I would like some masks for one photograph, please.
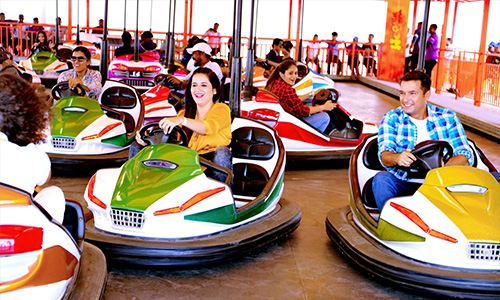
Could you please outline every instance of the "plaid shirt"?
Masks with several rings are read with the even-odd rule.
[[[410,151],[415,147],[417,139],[417,127],[411,122],[408,114],[404,112],[402,108],[398,107],[384,115],[379,128],[378,141],[379,150],[378,155],[381,162],[380,154],[386,151],[394,153],[401,153],[404,151]],[[428,104],[427,109],[428,114],[426,126],[431,140],[443,140],[449,142],[454,150],[453,156],[460,155],[464,155],[468,160],[470,166],[473,165],[473,156],[464,130],[461,123],[453,111]],[[396,167],[395,167],[391,167],[386,169],[398,178],[405,181],[408,173]]]
[[[99,96],[101,92],[102,86],[101,82],[102,80],[101,74],[97,71],[88,69],[82,80],[83,83],[89,88],[89,92],[86,93],[87,97],[98,100]],[[77,72],[73,69],[71,69],[62,73],[61,73],[58,79],[58,83],[66,81],[71,78],[77,78]]]
[[[294,88],[290,85],[286,83],[279,77],[274,83],[270,91],[279,97],[281,105],[285,111],[295,116],[300,117],[305,117],[310,115],[310,111],[309,107],[306,107],[299,98]]]

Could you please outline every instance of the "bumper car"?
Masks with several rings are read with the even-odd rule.
[[[169,98],[160,94],[156,97],[151,91],[147,106],[135,88],[123,83],[109,80],[104,85],[98,101],[86,97],[82,86],[73,90],[69,89],[67,82],[60,83],[53,87],[52,92],[53,99],[59,99],[52,108],[54,117],[49,129],[44,132],[47,138],[45,143],[37,146],[49,155],[53,167],[57,169],[92,168],[107,165],[119,166],[128,159],[128,148],[134,139],[135,133],[143,124],[146,110],[153,116],[159,113],[166,114],[163,116],[175,116],[176,112],[174,106],[168,103]]]
[[[299,97],[304,95],[308,95],[312,97],[317,94],[318,91],[322,89],[334,89],[334,81],[327,77],[312,70],[305,64],[301,62],[297,62],[298,72],[297,82],[293,87],[296,91]],[[265,75],[266,68],[264,66],[267,64],[263,63],[259,63],[254,66],[253,86],[260,88],[264,88],[267,82],[267,78]]]
[[[40,77],[32,70],[27,69],[21,66],[13,60],[13,55],[6,49],[0,46],[0,74],[6,74],[8,73],[20,76],[29,82],[35,85],[39,85],[40,87],[41,82]]]
[[[84,241],[84,217],[81,205],[72,201],[67,201],[63,225],[53,220],[47,212],[33,200],[28,193],[8,185],[0,184],[0,296],[1,300],[16,299],[102,299],[107,279],[106,259],[103,253],[96,247]]]
[[[314,159],[325,159],[330,158],[343,159],[347,159],[355,149],[367,135],[377,132],[378,130],[376,124],[364,122],[354,117],[339,104],[337,107],[328,113],[331,121],[325,132],[321,132],[303,120],[285,111],[280,104],[277,96],[267,90],[261,89],[255,89],[255,94],[250,101],[243,101],[241,105],[241,115],[264,122],[275,129],[282,140],[286,150],[287,158],[297,160],[305,159],[309,160]],[[338,102],[339,94],[335,89],[324,89],[317,92],[312,102],[313,105],[317,104],[321,104],[328,100]]]
[[[66,71],[72,68],[72,64],[68,62],[58,54],[57,55],[51,52],[44,51],[40,51],[35,53],[25,60],[20,61],[20,66],[28,70],[35,72],[42,81],[52,80],[56,80],[62,72]]]
[[[86,238],[102,250],[108,259],[121,263],[146,265],[187,266],[211,264],[231,260],[246,253],[290,234],[298,227],[301,216],[300,209],[297,205],[282,198],[285,156],[281,142],[273,130],[260,122],[238,117],[233,120],[232,128],[233,172],[200,157],[196,152],[178,144],[186,143],[184,138],[172,138],[172,133],[166,138],[160,128],[160,137],[154,138],[170,141],[175,144],[154,144],[146,147],[120,168],[98,170],[89,182],[84,197],[94,217],[86,222]],[[205,174],[203,168],[209,173],[214,171],[228,174],[225,182],[215,180]],[[182,129],[175,134],[181,136]]]
[[[469,141],[475,157],[475,167],[461,166],[443,166],[451,147],[448,143],[441,141],[426,141],[416,146],[413,152],[418,161],[409,171],[410,179],[423,183],[414,195],[389,199],[380,212],[376,208],[371,185],[373,176],[383,169],[377,157],[378,147],[376,134],[366,139],[352,155],[349,172],[350,180],[350,206],[331,210],[326,217],[327,234],[341,253],[363,270],[398,287],[438,296],[462,298],[498,299],[500,288],[500,184],[488,171],[497,171],[472,141]]]
[[[101,38],[96,37],[91,34],[86,34],[80,33],[80,39],[86,39],[79,42],[75,41],[68,41],[64,43],[58,47],[58,54],[68,60],[70,59],[72,51],[78,46],[84,46],[90,51],[91,55],[91,60],[90,67],[93,69],[98,70],[100,66],[101,53],[100,46],[102,42]]]
[[[110,64],[108,70],[108,78],[123,82],[135,87],[138,90],[144,91],[155,87],[155,77],[160,74],[167,74],[167,71],[159,60],[159,54],[154,51],[150,51],[139,54],[139,60],[134,62],[134,55],[125,55],[115,58]],[[188,73],[176,62],[177,67],[173,75],[182,80]]]

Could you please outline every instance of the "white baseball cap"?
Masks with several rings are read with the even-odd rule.
[[[211,55],[212,50],[210,46],[206,43],[196,43],[192,48],[188,48],[187,51],[190,55],[191,54],[195,51],[200,51],[206,53],[207,55]]]

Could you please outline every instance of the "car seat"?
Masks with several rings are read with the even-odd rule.
[[[233,165],[233,173],[234,177],[232,186],[233,194],[238,195],[255,197],[261,194],[264,188],[269,181],[270,175],[266,169],[262,166],[254,163],[251,161],[263,161],[271,159],[274,155],[276,150],[273,137],[269,132],[264,129],[255,127],[243,127],[235,130],[232,134],[232,140],[231,145],[233,158],[241,160]]]
[[[107,80],[105,84],[102,92],[99,98],[99,102],[103,110],[108,117],[118,119],[124,122],[127,134],[127,139],[130,139],[142,125],[144,117],[144,104],[142,98],[133,87],[121,82],[111,80]]]

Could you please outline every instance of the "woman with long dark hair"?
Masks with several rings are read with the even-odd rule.
[[[278,96],[281,105],[285,111],[295,116],[300,118],[316,128],[323,133],[330,122],[330,116],[323,111],[330,111],[337,106],[330,100],[319,106],[305,106],[299,98],[294,88],[292,87],[296,82],[298,74],[298,68],[296,62],[292,60],[285,60],[273,71],[266,85],[266,89]]]
[[[198,152],[199,155],[219,165],[232,170],[232,156],[229,147],[231,140],[231,119],[229,107],[226,104],[218,103],[220,96],[220,85],[218,77],[211,69],[202,67],[195,70],[187,86],[185,99],[186,103],[186,108],[180,111],[176,117],[168,117],[161,120],[158,125],[167,133],[170,133],[175,126],[181,126],[188,138],[188,147]],[[225,181],[225,175],[221,173],[215,172],[213,177],[218,180]],[[138,146],[131,146],[129,157],[133,157],[138,151]],[[136,136],[137,144],[143,146],[147,145],[140,139],[139,132]]]
[[[53,43],[49,42],[47,35],[45,31],[42,30],[38,32],[36,36],[36,40],[31,49],[31,54],[42,51],[53,52],[55,52]]]

